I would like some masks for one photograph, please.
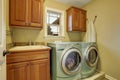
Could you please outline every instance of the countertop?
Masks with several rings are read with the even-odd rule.
[[[9,52],[15,52],[28,51],[32,51],[45,50],[50,50],[50,47],[42,45],[32,45],[30,46],[16,46],[9,49]]]

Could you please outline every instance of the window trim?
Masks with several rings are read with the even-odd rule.
[[[45,38],[61,38],[65,37],[64,32],[64,11],[52,8],[50,8],[46,7],[45,10]],[[47,35],[47,27],[48,29],[47,24],[47,12],[48,10],[51,11],[58,13],[62,14],[61,15],[60,23],[61,25],[61,31],[62,29],[61,34],[62,32],[61,36],[51,36]]]

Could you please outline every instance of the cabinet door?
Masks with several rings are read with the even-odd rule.
[[[30,75],[31,73],[30,78],[32,80],[50,80],[50,73],[49,64],[49,60],[47,59],[42,59],[44,60],[39,60],[31,61],[30,64]]]
[[[76,31],[80,31],[80,10],[76,9],[73,9],[73,30]]]
[[[67,31],[72,31],[72,24],[73,26],[72,22],[73,24],[72,19],[72,15],[73,17],[71,10],[67,10]]]
[[[30,26],[41,27],[43,26],[43,0],[29,0],[29,19],[30,25],[29,23]]]
[[[27,62],[22,62],[20,63],[16,63],[8,64],[7,67],[7,80],[31,80],[27,78],[29,78],[28,72],[29,74],[29,66]],[[34,79],[33,78],[33,80],[34,80]]]
[[[68,9],[67,12],[67,31],[78,31],[85,32],[86,30],[86,11],[82,9],[74,7],[72,7]]]
[[[10,18],[10,25],[13,26],[22,26],[26,25],[27,21],[26,19],[27,17],[27,0],[9,0],[10,2],[10,16],[9,14]]]
[[[85,32],[86,30],[86,11],[81,11],[80,18],[80,31]]]

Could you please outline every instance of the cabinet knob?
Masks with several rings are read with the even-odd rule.
[[[32,23],[28,23],[29,27],[31,24]]]

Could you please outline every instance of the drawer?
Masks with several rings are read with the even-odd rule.
[[[41,59],[49,59],[49,54],[50,56],[49,51],[50,50],[46,51],[38,51],[24,52],[17,52],[13,53],[13,52],[9,55],[7,55],[7,63],[11,63],[18,62],[27,61]]]

